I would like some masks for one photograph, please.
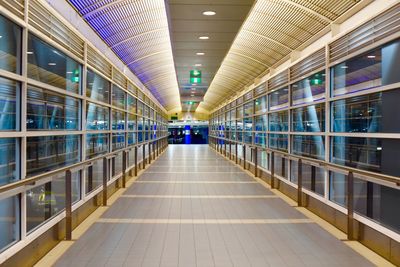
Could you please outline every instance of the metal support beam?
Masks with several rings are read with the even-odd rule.
[[[300,158],[298,161],[298,179],[297,198],[298,206],[301,207],[302,205],[302,183],[303,185],[302,178],[302,161]]]
[[[67,170],[65,175],[65,202],[66,216],[65,223],[66,221],[65,232],[65,239],[67,240],[71,240],[72,238],[72,175],[71,170]]]
[[[103,192],[102,190],[103,196],[103,206],[107,206],[107,190],[108,172],[108,160],[105,156],[103,159]]]
[[[354,224],[353,226],[354,220],[354,176],[352,172],[349,172],[347,176],[347,236],[348,240],[354,240]]]

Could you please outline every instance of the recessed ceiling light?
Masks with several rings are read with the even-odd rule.
[[[199,67],[203,65],[199,63],[194,65],[197,67]]]
[[[375,55],[370,55],[366,57],[372,59],[376,57]]]
[[[47,64],[50,66],[55,66],[57,64],[53,62],[51,62]]]
[[[191,97],[194,97],[194,94],[191,94]]]
[[[204,11],[202,14],[206,16],[211,16],[216,15],[216,12],[210,10],[208,11]]]
[[[29,55],[33,54],[33,52],[31,51],[27,51],[28,56]]]
[[[341,66],[342,69],[347,69],[349,67],[347,66]]]
[[[192,86],[196,86],[198,84],[192,84]]]
[[[204,40],[208,40],[209,38],[209,36],[200,36],[199,39]]]
[[[70,71],[65,72],[68,74],[72,74],[74,72]]]
[[[205,55],[205,53],[203,52],[197,52],[196,55]]]

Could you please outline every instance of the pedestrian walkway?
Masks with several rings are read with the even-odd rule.
[[[196,266],[373,266],[370,262],[301,213],[254,179],[246,172],[221,156],[206,145],[186,146],[173,145],[150,166],[141,175],[83,236],[76,241],[57,262],[55,266],[180,266],[185,267]]]

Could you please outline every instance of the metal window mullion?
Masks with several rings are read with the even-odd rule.
[[[329,162],[330,154],[330,137],[329,133],[331,132],[331,112],[330,108],[331,88],[331,79],[329,63],[330,62],[329,57],[330,47],[327,43],[325,46],[325,59],[326,57],[325,66],[325,96],[326,94],[325,103],[325,135],[324,133],[325,141],[325,162]],[[330,191],[330,179],[329,170],[324,169],[324,198],[328,200],[330,194],[329,189]]]

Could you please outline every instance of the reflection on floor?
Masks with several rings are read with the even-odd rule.
[[[204,145],[195,146],[169,146],[166,152],[145,171],[114,203],[64,254],[56,263],[56,266],[237,266],[373,266],[370,262],[277,196],[238,167]]]

